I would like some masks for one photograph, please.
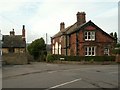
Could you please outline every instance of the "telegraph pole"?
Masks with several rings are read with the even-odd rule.
[[[0,62],[2,59],[2,38],[1,29],[0,32]]]
[[[46,34],[46,53],[48,53],[48,49],[47,44],[48,40],[47,39],[47,32]]]
[[[48,41],[47,38],[47,32],[46,34],[46,46]]]

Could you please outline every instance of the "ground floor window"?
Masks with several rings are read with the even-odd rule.
[[[96,54],[96,47],[94,46],[88,46],[86,47],[85,48],[85,56],[95,56]]]
[[[59,45],[59,53],[61,56],[61,45]]]
[[[11,47],[10,49],[9,47],[9,53],[14,53],[15,51],[15,49]]]
[[[56,42],[55,45],[55,54],[58,54],[58,42]]]
[[[105,47],[107,48],[104,48],[104,55],[107,55],[108,57],[109,53],[109,48]]]
[[[61,47],[62,49],[61,45],[61,43],[60,45],[57,41],[55,44],[55,46],[52,46],[52,54],[57,54],[61,55],[62,51],[61,53]]]
[[[54,45],[52,48],[52,54],[54,54]]]

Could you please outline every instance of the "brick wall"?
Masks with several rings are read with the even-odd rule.
[[[100,30],[95,30],[96,34],[95,41],[84,41],[84,29],[82,30],[80,30],[78,36],[78,55],[83,56],[85,55],[85,48],[83,47],[88,46],[96,46],[97,47],[96,50],[96,56],[103,56],[104,54],[104,49],[106,46],[109,47],[109,54],[112,55],[112,49],[114,48],[115,42],[115,41],[106,34]],[[71,41],[70,46],[71,44],[70,49],[70,55],[76,55],[76,47],[77,49],[76,44],[76,33],[75,33],[71,34],[71,36],[70,41],[71,39],[70,43]],[[89,29],[96,29],[92,27],[92,28]]]
[[[104,33],[101,31],[97,30],[96,35],[96,42],[113,42],[113,39],[112,39]]]
[[[27,64],[28,62],[26,53],[9,53],[7,54],[3,54],[2,59],[6,64]]]
[[[76,55],[76,33],[75,33],[71,35],[70,42],[70,54],[72,55]]]

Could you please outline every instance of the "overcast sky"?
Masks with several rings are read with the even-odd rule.
[[[45,38],[47,32],[48,36],[48,41],[50,44],[50,37],[57,33],[60,29],[60,24],[61,22],[65,22],[65,27],[67,27],[71,25],[76,22],[76,14],[79,10],[79,12],[83,12],[83,10],[86,14],[86,21],[92,20],[93,22],[103,30],[108,33],[113,32],[117,32],[118,34],[118,1],[120,0],[8,0],[0,0],[0,29],[2,33],[3,34],[7,35],[14,27],[15,31],[15,34],[21,34],[22,26],[23,25],[25,25],[26,30],[26,34],[27,42],[30,42],[36,39],[41,37]]]

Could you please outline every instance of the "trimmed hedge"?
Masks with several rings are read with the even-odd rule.
[[[60,58],[64,58],[64,61],[96,61],[100,62],[107,61],[115,61],[115,58],[117,57],[113,56],[69,56],[55,55],[48,55],[47,60],[48,62],[52,62],[56,60],[60,60]]]

